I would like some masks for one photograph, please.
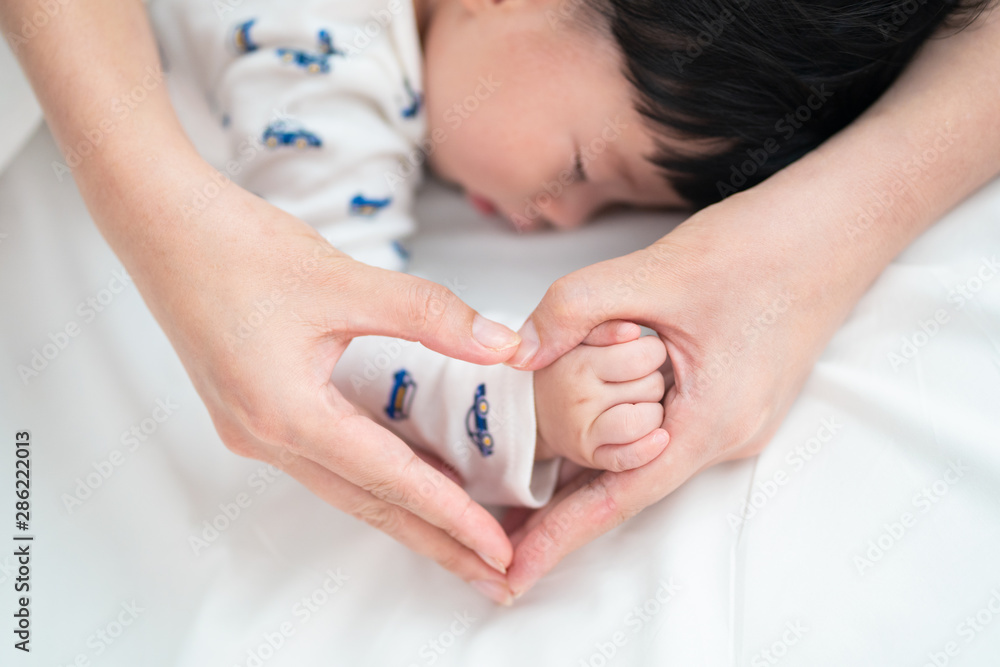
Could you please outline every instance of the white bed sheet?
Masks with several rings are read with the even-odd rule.
[[[42,118],[42,114],[28,83],[18,66],[14,54],[4,40],[0,40],[0,91],[4,91],[0,98],[0,127],[3,131],[0,135],[0,171],[8,162],[20,149]]]
[[[13,651],[9,634],[0,651],[3,665],[432,665],[855,665],[998,665],[1000,643],[1000,277],[985,278],[1000,252],[1000,182],[992,183],[930,230],[889,267],[833,339],[780,431],[761,457],[711,468],[630,522],[572,555],[511,609],[495,607],[446,573],[368,527],[324,505],[289,478],[264,478],[258,465],[226,451],[175,355],[133,286],[103,293],[121,266],[94,228],[70,179],[57,180],[51,162],[61,159],[46,129],[38,130],[0,178],[0,298],[5,314],[0,330],[0,434],[31,429],[33,442],[33,650],[29,657]],[[519,236],[475,214],[452,192],[432,182],[418,201],[422,232],[412,243],[414,271],[443,282],[483,311],[528,312],[551,281],[572,269],[643,246],[679,222],[672,216],[620,212],[576,233]],[[72,320],[81,329],[38,376],[23,383],[17,370]],[[211,129],[197,100],[171,75],[172,89],[187,125],[211,155]],[[196,553],[190,540],[242,495],[251,501],[219,536]],[[13,558],[0,555],[0,616],[13,614]],[[922,344],[908,362],[894,369],[887,355],[915,336]],[[931,336],[920,338],[920,325],[942,309],[949,319]],[[11,488],[13,460],[9,444],[0,460],[3,489]],[[89,477],[96,489],[70,510],[65,502]],[[122,435],[134,425],[150,433],[132,452]],[[734,529],[732,518],[749,499],[757,513]],[[977,291],[959,310],[952,294],[960,284]],[[152,421],[158,401],[172,407],[163,423]],[[90,320],[86,299],[106,300]],[[122,461],[104,478],[113,451]],[[808,462],[795,452],[811,447]]]

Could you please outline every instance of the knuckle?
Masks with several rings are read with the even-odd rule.
[[[652,402],[647,404],[647,408],[644,435],[661,426],[665,416],[665,411],[663,405],[658,402]]]
[[[368,502],[351,511],[352,516],[387,534],[396,534],[402,527],[404,518],[403,511],[394,506],[383,503],[374,503]]]
[[[427,280],[418,280],[411,283],[408,302],[409,306],[409,322],[416,326],[418,330],[427,333],[432,333],[439,327],[444,315],[451,307],[457,297],[447,288]]]
[[[364,484],[362,487],[377,499],[394,506],[404,504],[407,499],[407,494],[403,491],[395,480],[380,479]]]
[[[241,420],[244,428],[252,439],[293,451],[295,451],[295,443],[298,441],[288,423],[283,417],[269,410],[255,410],[245,412]],[[239,450],[231,449],[236,453],[242,455]]]
[[[254,447],[252,433],[248,433],[246,426],[235,420],[227,418],[214,419],[216,430],[225,447],[232,453],[245,458],[253,458],[257,448]]]
[[[658,367],[664,363],[667,355],[665,345],[656,336],[645,336],[639,341],[644,341],[643,357],[643,361],[647,364],[654,367]]]
[[[283,445],[292,439],[287,437],[283,428],[272,418],[265,417],[256,419],[248,426],[251,433],[257,438],[265,442]]]
[[[658,371],[651,374],[654,390],[654,392],[660,397],[656,400],[661,400],[666,391],[666,381],[664,375]]]
[[[631,508],[631,506],[619,503],[605,481],[603,475],[599,475],[588,484],[590,493],[597,494],[599,501],[599,511],[595,517],[595,521],[609,528],[620,525],[636,514],[637,510]]]
[[[571,274],[557,279],[550,287],[546,296],[549,306],[551,315],[557,325],[563,325],[576,320],[581,312],[587,312],[585,305],[587,294],[587,288],[583,280]]]
[[[450,572],[459,573],[464,570],[464,561],[462,555],[454,549],[448,549],[442,553],[436,554],[434,559],[441,567]]]
[[[663,374],[659,372],[655,372],[648,375],[641,380],[641,392],[643,402],[661,404],[665,392],[666,386]]]
[[[282,445],[293,440],[290,424],[294,421],[286,418],[286,415],[260,399],[260,395],[236,394],[223,399],[227,412],[226,421],[233,425],[234,429],[242,431],[252,439],[275,445]]]
[[[225,446],[231,453],[244,458],[254,458],[255,450],[251,444],[249,439],[242,437],[224,437],[223,435],[222,439]]]
[[[456,513],[454,522],[448,526],[448,534],[457,533],[452,537],[456,537],[458,532],[458,528],[474,510],[477,505],[470,497],[466,497],[460,510]]]
[[[623,447],[614,447],[609,463],[608,470],[614,472],[619,472],[629,469],[625,448]]]
[[[620,425],[625,438],[630,440],[634,440],[638,437],[643,426],[643,421],[641,412],[637,406],[629,405],[620,412]]]
[[[604,345],[614,343],[617,339],[617,334],[619,321],[614,320],[612,321],[606,321],[599,324],[591,330],[584,342],[593,345]]]
[[[551,545],[559,543],[563,531],[553,512],[546,516],[539,525],[537,529],[543,543]]]

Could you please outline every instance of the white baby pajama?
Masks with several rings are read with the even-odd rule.
[[[412,198],[420,177],[420,145],[428,131],[423,110],[420,42],[411,0],[318,0],[221,2],[217,0],[174,0],[170,9],[188,41],[185,46],[197,64],[200,83],[230,138],[236,170],[227,170],[237,183],[314,226],[334,246],[362,262],[402,271],[407,255],[398,241],[413,231]],[[483,367],[451,359],[415,344],[379,336],[354,339],[335,369],[334,383],[348,399],[366,409],[410,443],[435,453],[459,471],[471,496],[479,502],[537,507],[549,500],[557,478],[557,462],[534,463],[536,430],[532,375],[502,366]]]

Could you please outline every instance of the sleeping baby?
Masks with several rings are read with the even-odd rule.
[[[399,242],[413,231],[412,202],[424,164],[463,189],[477,211],[502,216],[521,232],[547,225],[560,229],[576,227],[607,206],[684,207],[705,205],[765,179],[849,123],[885,89],[927,32],[928,21],[907,23],[881,43],[843,53],[837,40],[804,44],[805,36],[829,34],[802,13],[788,13],[786,31],[775,30],[774,0],[747,3],[700,0],[678,3],[640,0],[174,0],[169,10],[181,26],[200,84],[230,139],[238,184],[311,224],[332,245],[366,264],[405,271],[406,254]],[[554,492],[561,458],[592,468],[625,470],[645,465],[668,446],[663,421],[665,344],[655,336],[639,337],[639,326],[622,322],[615,340],[588,340],[548,367],[530,374],[504,366],[482,367],[445,357],[410,342],[378,337],[355,338],[336,367],[333,380],[343,394],[418,448],[433,452],[457,471],[470,495],[480,503],[540,507]],[[846,27],[838,33],[841,41],[868,39]],[[758,12],[772,29],[754,32]],[[887,3],[858,0],[878,8]]]

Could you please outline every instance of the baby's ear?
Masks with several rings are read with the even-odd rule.
[[[583,339],[582,344],[602,347],[634,341],[641,336],[641,327],[634,323],[623,320],[609,320],[598,325]]]

